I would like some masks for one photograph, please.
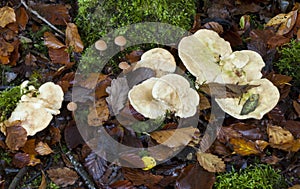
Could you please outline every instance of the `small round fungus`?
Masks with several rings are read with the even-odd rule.
[[[123,51],[125,46],[127,42],[126,38],[123,36],[118,36],[114,39],[114,43],[119,46],[121,51]]]
[[[103,55],[103,50],[104,52],[107,48],[107,45],[105,41],[103,40],[99,40],[95,42],[95,48],[100,51],[100,55]]]

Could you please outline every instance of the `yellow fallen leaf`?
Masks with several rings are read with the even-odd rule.
[[[177,148],[175,147],[185,146],[192,140],[195,133],[195,132],[200,131],[196,128],[192,127],[185,127],[187,128],[183,128],[166,130],[155,131],[150,134],[151,137],[159,143],[167,146],[171,148]]]
[[[197,155],[197,159],[200,165],[206,170],[210,172],[221,172],[225,171],[225,163],[219,158],[215,155],[209,153],[205,153],[198,151],[196,155]]]
[[[143,170],[149,170],[156,166],[156,161],[153,157],[149,156],[146,156],[142,157],[142,159],[143,163],[144,161],[145,167],[144,166]]]
[[[16,21],[16,16],[13,8],[6,6],[1,8],[0,9],[0,26],[3,28],[10,23],[12,23]]]
[[[233,145],[234,151],[234,152],[243,156],[245,156],[255,154],[260,154],[261,152],[257,147],[255,143],[251,141],[246,141],[245,139],[241,138],[232,138],[228,141]]]
[[[269,21],[266,25],[267,26],[271,26],[277,28],[278,26],[277,34],[279,35],[283,35],[287,33],[292,29],[296,22],[297,17],[298,13],[297,15],[298,10],[294,10],[286,14],[279,14],[274,17],[270,20]]]

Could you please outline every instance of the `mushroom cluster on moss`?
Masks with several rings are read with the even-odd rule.
[[[196,83],[199,85],[206,83],[234,84],[239,85],[256,85],[252,89],[248,91],[239,98],[216,98],[216,101],[225,112],[238,119],[245,119],[250,118],[261,119],[263,115],[273,109],[276,105],[279,99],[279,91],[268,79],[262,79],[261,69],[265,66],[265,64],[261,56],[256,52],[249,50],[244,50],[232,52],[229,42],[226,41],[215,32],[211,30],[203,29],[199,29],[196,33],[181,40],[179,44],[179,56],[189,72],[196,77]]]
[[[41,131],[47,127],[52,119],[52,115],[56,115],[60,113],[59,109],[61,108],[62,103],[64,94],[60,86],[55,84],[52,82],[47,82],[40,86],[40,87],[37,91],[31,87],[30,92],[22,96],[20,101],[15,109],[12,113],[8,120],[4,121],[4,126],[1,127],[1,131],[6,134],[6,127],[12,126],[12,123],[19,120],[19,124],[27,131],[27,136],[34,136],[37,132]],[[32,95],[37,92],[37,95]]]
[[[190,88],[190,84],[184,77],[177,74],[168,74],[159,78],[153,77],[135,86],[130,90],[128,94],[129,100],[134,109],[140,113],[145,117],[152,119],[155,119],[159,117],[164,116],[167,111],[175,112],[175,115],[184,118],[193,116],[196,113],[199,102],[199,95],[194,89]]]

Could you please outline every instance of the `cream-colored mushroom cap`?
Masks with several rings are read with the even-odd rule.
[[[199,95],[194,89],[190,88],[190,84],[187,79],[177,74],[169,74],[164,76],[163,76],[154,84],[152,92],[153,97],[158,100],[161,101],[170,107],[169,111],[170,110],[175,111],[175,115],[184,118],[193,116],[196,113],[198,104],[199,104]]]
[[[244,94],[242,99],[238,98],[216,98],[216,101],[223,111],[234,117],[238,119],[246,119],[250,118],[261,119],[263,116],[274,108],[278,102],[280,95],[278,89],[269,80],[265,79],[258,79],[249,82],[249,85],[260,85],[257,87],[255,87],[251,89],[245,94]],[[248,98],[253,94],[257,94],[259,95],[257,107],[251,112],[245,115],[241,115],[241,112],[244,105]]]
[[[119,46],[121,46],[121,47],[126,45],[127,41],[125,37],[123,36],[118,36],[114,39],[114,43]]]
[[[52,115],[46,111],[46,109],[42,107],[40,103],[22,102],[21,104],[20,102],[12,113],[10,117],[7,121],[11,123],[15,121],[21,121],[20,125],[27,131],[27,136],[32,136],[36,134],[37,132],[41,131],[47,127],[52,119]]]
[[[246,83],[253,80],[260,79],[262,76],[261,71],[265,64],[261,56],[257,53],[253,51],[249,50],[244,50],[240,51],[236,51],[231,54],[231,55],[226,57],[220,61],[220,65],[222,73],[222,76],[224,83],[233,83],[231,84],[240,83],[238,84]]]
[[[39,90],[38,88],[39,94],[37,98],[41,99],[48,103],[48,106],[45,106],[45,108],[56,109],[60,109],[61,107],[64,95],[62,88],[58,85],[57,85],[52,82],[47,82],[40,86]]]
[[[152,90],[155,83],[157,82],[158,78],[151,78],[146,80],[140,84],[135,86],[129,91],[128,96],[130,103],[136,111],[140,113],[145,117],[152,119],[154,119],[164,115],[166,112],[166,108],[164,104],[159,101],[155,100],[152,95]]]
[[[214,82],[220,73],[220,69],[218,64],[222,58],[229,56],[232,52],[229,42],[226,41],[222,38],[215,32],[211,30],[204,29],[200,29],[194,34],[190,36],[183,38],[180,42],[178,48],[179,56],[185,66],[191,74],[197,77],[197,82],[201,83],[206,82]]]
[[[145,52],[141,57],[141,60],[137,62],[137,63],[134,68],[134,70],[140,67],[145,67],[153,69],[156,73],[156,77],[161,77],[161,76],[166,74],[167,73],[171,73],[175,72],[176,68],[176,64],[175,59],[171,53],[165,49],[161,48],[155,48]]]

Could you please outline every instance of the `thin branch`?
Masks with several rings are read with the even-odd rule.
[[[36,11],[32,9],[26,4],[24,0],[21,0],[21,4],[30,12],[33,14],[38,18],[48,25],[54,30],[58,33],[63,36],[65,36],[64,32],[63,32],[53,25],[47,20],[43,17]]]
[[[15,189],[18,185],[20,181],[24,176],[26,173],[28,169],[28,167],[24,167],[20,169],[18,173],[14,178],[10,184],[8,188],[9,189]]]

